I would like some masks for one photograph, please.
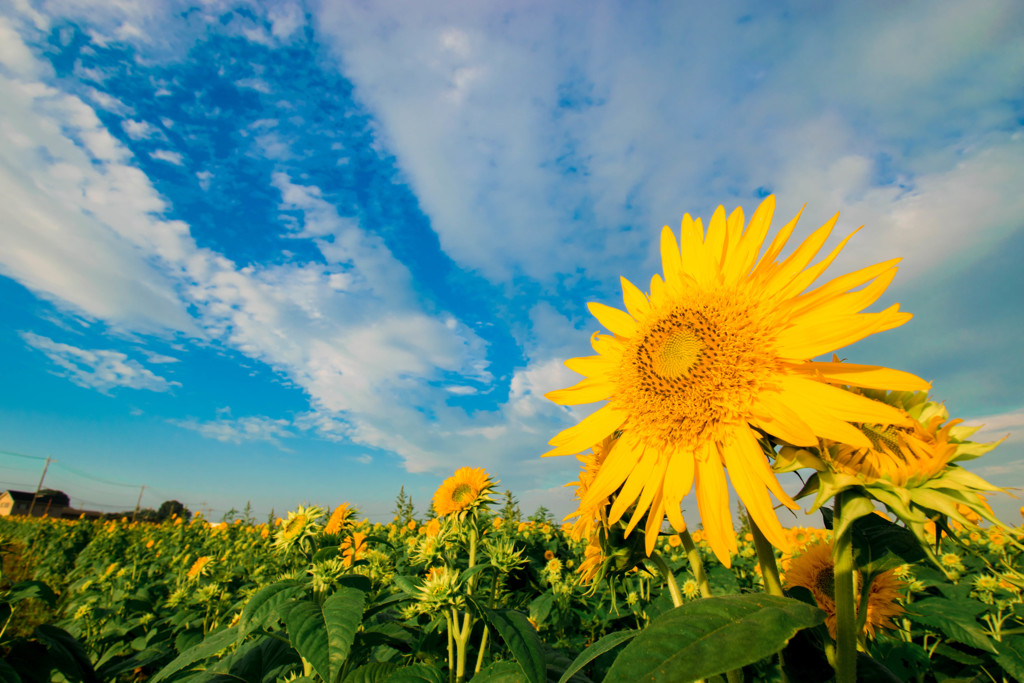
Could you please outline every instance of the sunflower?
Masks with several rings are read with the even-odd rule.
[[[438,515],[444,515],[455,514],[462,517],[469,509],[476,507],[482,503],[489,500],[487,495],[495,485],[483,468],[464,467],[455,471],[453,475],[444,481],[434,494],[433,501],[434,508]]]
[[[348,503],[344,502],[336,507],[330,517],[328,522],[323,531],[326,534],[338,534],[348,524],[357,513],[356,509]]]
[[[313,538],[319,533],[321,528],[318,521],[324,514],[324,510],[318,506],[299,506],[295,512],[288,512],[288,519],[281,524],[275,535],[273,544],[275,548],[286,551],[293,547],[298,547],[305,552],[311,550]]]
[[[826,625],[832,638],[836,638],[837,623],[834,590],[834,568],[831,541],[822,540],[807,547],[803,553],[793,558],[784,576],[784,585],[789,588],[799,586],[809,589],[819,606],[826,614]],[[869,589],[866,620],[863,627],[868,636],[875,637],[876,631],[886,628],[895,628],[892,618],[904,612],[903,608],[897,601],[904,586],[903,582],[896,578],[894,570],[889,570],[876,576]],[[859,601],[863,581],[858,571],[857,576],[857,587],[855,600]]]
[[[590,452],[576,455],[582,465],[578,480],[565,485],[576,487],[575,496],[579,503],[578,509],[564,519],[577,518],[571,525],[568,533],[575,541],[590,537],[598,524],[606,523],[609,498],[605,497],[591,502],[590,508],[583,508],[582,503],[590,486],[596,478],[613,442],[613,436],[609,436],[593,447]]]
[[[566,406],[606,400],[607,404],[553,439],[547,456],[576,454],[615,433],[620,433],[580,505],[585,511],[619,491],[608,513],[612,524],[634,507],[627,529],[631,530],[644,518],[648,553],[666,516],[677,531],[685,529],[679,503],[695,484],[699,512],[709,544],[726,567],[737,550],[725,471],[752,518],[773,544],[784,549],[787,542],[768,493],[792,509],[798,507],[780,486],[770,468],[761,441],[761,431],[793,445],[815,446],[822,437],[865,447],[871,442],[849,422],[900,424],[906,418],[896,409],[845,391],[835,385],[854,385],[895,389],[924,389],[930,385],[914,375],[881,367],[809,361],[815,357],[910,320],[896,305],[877,313],[859,313],[881,295],[895,275],[898,258],[857,271],[805,292],[837,256],[846,240],[815,265],[807,267],[830,234],[836,217],[816,231],[785,260],[777,260],[798,219],[788,222],[758,260],[774,208],[774,197],[768,197],[757,209],[745,230],[743,211],[737,208],[727,219],[722,206],[714,212],[705,235],[700,219],[683,218],[680,242],[666,225],[660,238],[664,277],[654,275],[648,296],[623,277],[625,311],[597,303],[588,304],[591,312],[612,334],[593,334],[594,356],[570,359],[565,366],[587,377],[573,387],[548,393],[547,398]]]
[[[187,573],[187,579],[192,580],[203,574],[206,568],[212,560],[212,556],[200,556],[193,564]]]
[[[366,535],[359,532],[354,532],[351,536],[345,539],[340,546],[343,562],[345,567],[351,567],[355,561],[358,561],[367,550]]]
[[[992,450],[1002,442],[978,443],[967,440],[981,427],[966,427],[958,419],[950,420],[948,411],[942,404],[928,400],[927,392],[883,392],[847,387],[850,394],[874,400],[898,410],[905,418],[902,425],[884,425],[868,422],[858,426],[870,443],[858,446],[823,439],[818,448],[782,447],[774,468],[780,473],[810,466],[816,470],[796,498],[815,492],[812,512],[841,491],[879,501],[915,534],[924,547],[933,546],[937,528],[949,529],[933,520],[948,518],[970,532],[977,529],[982,519],[1006,528],[995,516],[985,497],[988,493],[1002,490],[955,463],[976,458]]]

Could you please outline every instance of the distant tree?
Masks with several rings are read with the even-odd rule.
[[[404,525],[415,518],[415,507],[411,496],[407,496],[404,492],[404,486],[401,486],[400,492],[395,501],[394,517],[399,525]]]
[[[504,502],[503,506],[498,513],[498,517],[502,518],[505,522],[516,523],[522,521],[522,514],[519,506],[518,501],[510,490],[506,489],[503,494]]]
[[[176,500],[169,500],[162,503],[156,514],[156,521],[164,521],[170,519],[173,515],[177,515],[187,522],[191,519],[192,513],[182,503]]]
[[[554,516],[547,508],[542,505],[529,517],[529,521],[530,521],[540,524],[554,524]]]

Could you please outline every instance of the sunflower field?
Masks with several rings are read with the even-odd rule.
[[[482,467],[460,467],[436,490],[429,515],[417,519],[401,495],[393,523],[371,524],[346,502],[331,510],[307,505],[265,524],[176,519],[164,524],[0,518],[4,554],[0,681],[323,681],[327,683],[404,683],[777,681],[799,683],[900,681],[998,683],[1024,680],[1024,531],[997,518],[987,499],[1005,491],[962,467],[999,445],[970,440],[976,432],[929,397],[930,383],[905,371],[843,361],[834,351],[910,321],[897,304],[868,313],[896,275],[897,258],[813,286],[850,238],[812,265],[836,218],[780,258],[798,219],[788,222],[766,246],[775,200],[768,196],[750,219],[719,207],[706,227],[686,214],[680,232],[661,231],[662,274],[654,274],[647,292],[622,278],[624,310],[595,302],[589,308],[606,331],[591,336],[595,355],[565,361],[583,380],[546,396],[559,405],[604,404],[551,439],[547,456],[575,456],[582,463],[574,486],[577,508],[562,525],[542,516],[523,521],[508,492],[504,507],[497,507],[495,480]],[[777,508],[799,508],[820,518],[823,529],[783,528]],[[803,487],[789,495],[777,477],[794,472]],[[731,508],[731,491],[739,498],[739,529]],[[682,509],[692,491],[697,504]]]

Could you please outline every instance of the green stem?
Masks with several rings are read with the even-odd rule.
[[[447,628],[448,666],[448,675],[449,683],[453,683],[455,672],[454,633],[454,631],[457,627],[452,617],[453,612],[455,612],[453,607],[451,610],[445,613]]]
[[[702,597],[706,598],[712,596],[712,594],[706,573],[698,550],[688,530],[683,530],[679,535],[686,553],[689,564],[699,588]]]
[[[683,597],[673,573],[661,555],[655,550],[650,557],[651,563],[655,565],[667,582],[670,594],[674,607],[679,607],[683,605]]]
[[[842,535],[835,537],[833,551],[834,573],[834,591],[837,629],[836,646],[836,683],[856,683],[856,673],[857,639],[854,582],[854,565],[851,533],[848,528]],[[844,493],[838,493],[835,498],[834,529],[843,529],[841,521]]]
[[[480,642],[478,654],[474,670],[474,674],[479,673],[481,669],[485,654],[486,648],[488,644],[489,629],[485,624]]]
[[[764,584],[767,593],[780,597],[784,597],[779,571],[773,547],[751,516],[749,521]]]
[[[751,532],[754,542],[763,581],[767,592],[778,597],[785,597],[776,560],[774,548],[760,529],[748,511],[748,516]],[[778,653],[781,680],[786,683],[788,679],[784,667],[784,657],[781,649]],[[733,683],[732,678],[729,683]]]

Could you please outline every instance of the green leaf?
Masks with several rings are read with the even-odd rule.
[[[202,641],[186,650],[164,667],[151,679],[149,683],[158,683],[181,670],[226,648],[235,642],[239,630],[237,626],[222,629],[208,634]]]
[[[446,683],[446,678],[443,672],[436,667],[425,664],[415,664],[408,667],[400,668],[393,673],[386,679],[386,683]]]
[[[315,564],[321,562],[341,556],[341,550],[337,547],[329,547],[327,548],[323,548],[317,551],[313,556],[312,560]]]
[[[372,616],[387,608],[410,600],[411,598],[403,593],[397,593],[375,601],[364,611],[364,619],[368,620]]]
[[[15,583],[4,598],[7,602],[12,603],[27,599],[37,599],[46,603],[49,607],[53,608],[56,603],[57,597],[53,590],[45,583],[41,581],[31,580]]]
[[[934,597],[912,602],[907,608],[907,615],[912,621],[936,628],[950,639],[993,654],[997,654],[997,650],[990,639],[983,633],[976,620],[976,615],[986,610],[986,605],[975,600],[956,600]]]
[[[299,582],[289,579],[266,586],[250,598],[243,609],[239,621],[239,633],[240,639],[247,633],[258,628],[266,628],[271,620],[276,621],[279,616],[279,607],[303,592],[303,587]]]
[[[395,585],[399,587],[402,591],[411,596],[415,597],[419,595],[416,585],[417,578],[403,575],[395,575],[392,579]]]
[[[565,683],[574,675],[593,660],[605,653],[634,638],[640,632],[633,630],[628,631],[622,631],[606,635],[579,654],[565,671],[557,683]]]
[[[218,680],[252,683],[261,683],[265,681],[280,681],[287,671],[294,669],[300,661],[291,647],[277,638],[265,636],[246,643],[228,656],[216,662],[206,673],[216,675]]]
[[[520,665],[515,662],[507,661],[502,661],[493,663],[483,669],[477,674],[473,676],[472,683],[521,683],[525,680],[523,670]]]
[[[343,587],[352,588],[356,589],[365,593],[370,593],[372,590],[372,583],[368,576],[360,574],[346,574],[338,578],[338,584]]]
[[[654,620],[618,655],[603,683],[674,682],[692,681],[733,670],[767,657],[781,649],[799,630],[815,626],[825,621],[825,612],[797,600],[762,594],[747,594],[707,598],[673,609]]]
[[[397,664],[386,662],[370,662],[359,667],[351,671],[345,678],[343,683],[382,683],[387,680],[389,675],[397,668]]]
[[[857,519],[853,524],[853,547],[855,563],[858,569],[867,574],[877,574],[904,564],[917,564],[928,560],[928,555],[914,534],[907,529],[877,515],[870,514]]]
[[[64,630],[52,625],[39,625],[34,630],[34,634],[47,648],[51,663],[55,666],[70,680],[88,683],[99,683],[99,679],[96,674],[89,658],[80,642]]]
[[[551,591],[547,591],[536,598],[529,604],[528,608],[530,616],[536,623],[540,624],[545,622],[551,611],[555,597]]]
[[[5,661],[0,658],[0,683],[22,683],[22,679],[19,675],[18,672]]]
[[[1024,636],[1018,635],[1005,636],[1000,642],[996,644],[998,653],[995,657],[997,663],[1009,674],[1018,680],[1024,680]]]
[[[546,680],[546,668],[540,639],[536,631],[523,614],[514,610],[492,610],[484,608],[482,611],[486,620],[496,630],[510,650],[531,683],[541,683]]]
[[[353,588],[342,588],[325,600],[322,606],[311,600],[305,600],[288,605],[284,618],[291,644],[302,657],[309,662],[325,681],[330,683],[335,680],[349,654],[356,630],[361,622],[365,593]]]
[[[355,588],[342,588],[326,599],[322,608],[327,630],[331,675],[328,681],[332,681],[336,678],[349,655],[356,631],[361,622],[366,596],[364,592]]]

